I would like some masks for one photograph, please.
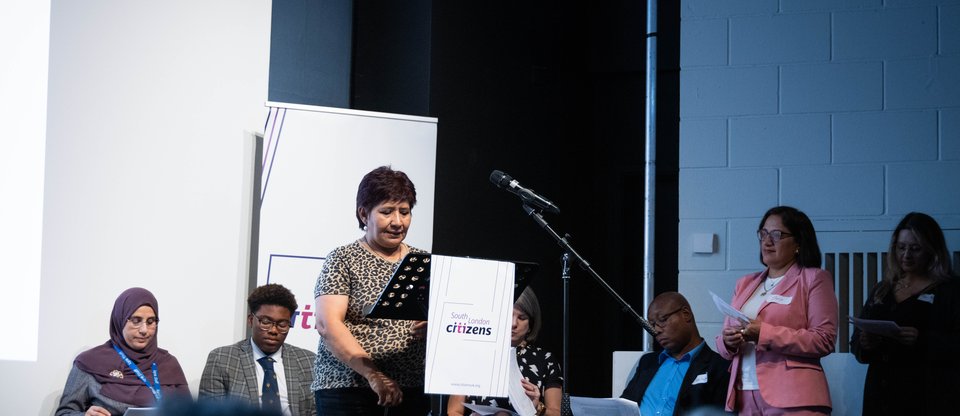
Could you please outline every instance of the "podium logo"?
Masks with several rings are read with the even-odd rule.
[[[462,313],[452,312],[450,317],[456,322],[450,324],[445,327],[446,332],[468,335],[481,335],[488,336],[492,335],[492,329],[489,325],[490,321],[483,318],[470,318],[467,313]]]

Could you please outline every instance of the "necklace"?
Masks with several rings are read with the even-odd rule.
[[[905,283],[906,279],[902,279],[897,281],[894,288],[894,292],[898,292],[902,290],[907,289],[911,287],[913,282],[912,281]]]
[[[782,277],[781,278],[773,279],[767,278],[763,283],[763,289],[764,289],[760,294],[760,296],[766,296],[768,292],[769,292],[781,281]],[[772,281],[772,283],[768,289],[767,284],[768,281]]]
[[[365,239],[360,239],[360,244],[364,247],[370,252],[384,260],[390,263],[395,263],[404,257],[405,244],[401,243],[401,246],[396,250],[395,254],[387,255],[379,251],[374,249]]]

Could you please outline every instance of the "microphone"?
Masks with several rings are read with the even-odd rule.
[[[490,181],[499,188],[504,189],[519,196],[525,203],[554,214],[559,214],[560,210],[554,203],[539,195],[533,190],[520,186],[519,182],[508,175],[498,170],[494,170],[490,176]]]
[[[647,332],[653,337],[655,338],[657,334],[656,330],[655,329],[649,320],[643,319],[641,316],[640,321],[640,323],[643,329]]]

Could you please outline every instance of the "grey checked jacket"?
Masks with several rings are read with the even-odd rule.
[[[198,400],[225,399],[240,399],[248,401],[254,405],[259,406],[258,382],[256,378],[256,367],[250,340],[244,339],[234,344],[214,349],[209,353],[199,386]],[[282,350],[282,359],[292,416],[316,416],[316,407],[313,393],[310,388],[312,382],[315,353],[284,343]]]

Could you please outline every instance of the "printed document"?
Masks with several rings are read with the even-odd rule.
[[[637,403],[627,399],[621,398],[597,398],[570,396],[571,410],[574,415],[598,415],[621,416],[640,416],[640,411]]]
[[[849,321],[855,325],[858,328],[865,332],[890,337],[896,336],[900,333],[900,328],[894,321],[862,319],[854,317],[849,317]]]
[[[492,415],[503,412],[513,416],[536,416],[536,407],[525,392],[520,381],[523,377],[518,362],[514,359],[511,364],[509,384],[509,400],[514,410],[513,411],[499,407],[483,405],[465,403],[464,406],[481,416]],[[516,349],[511,346],[510,351],[511,356],[516,357]]]
[[[534,404],[526,394],[521,382],[523,376],[520,371],[519,364],[516,359],[516,348],[510,347],[510,355],[514,358],[511,363],[509,386],[509,396],[510,402],[516,413],[521,416],[536,416],[536,409]]]
[[[480,405],[476,404],[465,403],[464,406],[465,408],[469,409],[478,415],[483,416],[496,415],[502,412],[512,416],[520,416],[516,413],[508,410],[493,406]]]
[[[737,309],[733,307],[728,303],[722,299],[717,295],[714,292],[710,291],[710,293],[717,308],[721,312],[725,315],[737,320],[745,325],[749,324],[751,320],[747,316]]]
[[[515,265],[510,262],[444,256],[433,254],[431,262],[425,378],[425,392],[431,394],[453,394],[498,397],[507,397],[511,368],[516,365],[515,355],[510,352]]]

